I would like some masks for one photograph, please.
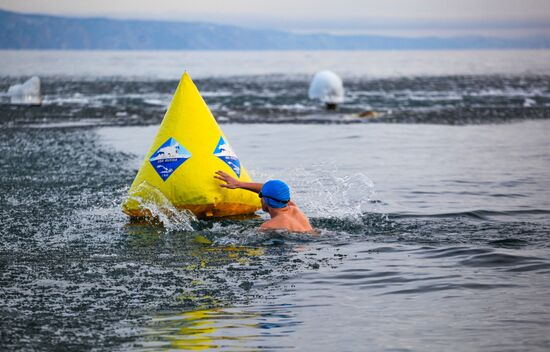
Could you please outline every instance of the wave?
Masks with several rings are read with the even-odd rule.
[[[519,218],[523,216],[536,215],[546,215],[550,214],[550,209],[529,209],[513,210],[501,211],[480,209],[477,210],[453,212],[435,213],[408,213],[404,212],[400,213],[392,213],[387,215],[392,219],[421,218],[458,218],[462,217],[481,220],[493,220],[500,217]]]
[[[357,78],[345,83],[347,93],[344,103],[335,111],[326,111],[322,104],[309,99],[307,95],[308,76],[293,77],[276,75],[264,75],[247,77],[198,79],[196,83],[203,93],[206,101],[220,121],[238,123],[310,123],[315,124],[338,123],[424,123],[457,125],[499,123],[529,119],[547,119],[550,115],[550,92],[547,85],[547,76],[512,77],[500,76],[482,76],[476,77],[462,76],[373,79]],[[97,119],[101,124],[120,125],[138,125],[159,124],[177,81],[163,80],[128,80],[121,78],[98,80],[56,77],[44,77],[43,82],[43,105],[36,109],[18,106],[0,105],[1,124],[27,124],[45,120],[53,122],[82,119]],[[0,91],[7,90],[13,79],[0,76]]]

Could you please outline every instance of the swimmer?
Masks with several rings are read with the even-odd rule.
[[[257,183],[241,182],[222,171],[217,171],[214,177],[215,178],[225,182],[219,186],[230,189],[244,189],[258,194],[261,199],[262,209],[270,214],[271,219],[265,222],[260,226],[260,230],[287,230],[291,232],[314,232],[307,217],[301,211],[294,202],[290,200],[290,190],[287,184],[279,180],[270,180],[263,184]]]

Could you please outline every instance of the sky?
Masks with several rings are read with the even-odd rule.
[[[125,19],[148,19],[223,23],[255,28],[268,28],[303,33],[361,34],[374,34],[404,36],[442,36],[479,35],[509,37],[541,35],[550,35],[550,0],[340,0],[336,1],[312,0],[154,0],[0,0],[0,8],[20,12],[83,17],[105,17]]]

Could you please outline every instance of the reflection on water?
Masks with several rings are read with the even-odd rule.
[[[288,237],[270,238],[266,245],[260,234],[256,233],[256,241],[261,245],[215,244],[219,239],[218,232],[224,233],[233,226],[231,220],[221,223],[197,222],[196,227],[204,227],[203,231],[187,232],[172,232],[168,235],[155,226],[144,224],[133,224],[125,226],[130,247],[139,252],[163,252],[162,248],[169,247],[171,266],[180,273],[186,273],[191,282],[181,285],[184,290],[172,297],[184,310],[174,311],[175,305],[170,309],[154,316],[144,324],[143,330],[136,342],[131,343],[127,348],[142,350],[255,350],[267,347],[279,349],[293,348],[293,344],[281,345],[280,338],[291,335],[301,322],[296,319],[296,312],[291,305],[283,304],[226,307],[239,302],[249,303],[254,297],[259,298],[265,294],[258,291],[259,287],[273,286],[281,274],[273,272],[274,263],[279,263],[282,272],[293,271],[305,262],[292,257],[302,255],[310,248],[294,241],[285,246]],[[164,260],[167,255],[161,255],[157,259]],[[180,267],[173,263],[181,263]]]
[[[143,333],[143,342],[137,345],[143,350],[171,349],[182,350],[210,350],[214,349],[225,350],[253,350],[267,348],[285,349],[294,347],[278,345],[276,338],[292,335],[295,326],[302,323],[296,319],[292,305],[269,305],[264,306],[241,308],[222,308],[198,310],[174,314],[167,314],[155,317]]]

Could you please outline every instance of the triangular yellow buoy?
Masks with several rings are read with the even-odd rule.
[[[254,193],[243,190],[232,190],[221,188],[218,181],[213,178],[215,171],[222,170],[245,182],[252,180],[236,155],[189,75],[185,71],[152,145],[129,190],[129,196],[123,205],[123,211],[132,217],[147,217],[152,216],[150,208],[151,203],[157,204],[169,201],[172,206],[180,210],[187,209],[199,217],[240,215],[253,213],[260,208],[260,200]]]

